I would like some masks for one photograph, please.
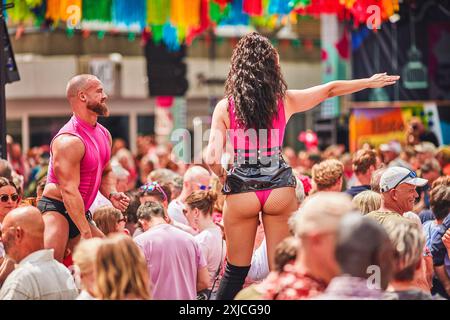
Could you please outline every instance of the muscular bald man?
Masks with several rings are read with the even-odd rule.
[[[109,110],[106,104],[107,96],[104,91],[101,81],[93,75],[78,75],[71,79],[67,86],[67,97],[73,113],[71,118],[52,140],[51,145],[51,154],[46,186],[37,207],[42,211],[45,224],[45,235],[44,240],[46,248],[53,248],[55,252],[55,260],[62,261],[67,247],[72,248],[81,238],[86,239],[96,236],[103,236],[100,230],[95,227],[89,209],[99,191],[112,202],[117,209],[123,211],[128,207],[129,199],[124,193],[117,192],[115,188],[115,178],[110,163],[112,140],[109,131],[97,122],[98,116],[109,116]]]
[[[20,207],[11,211],[5,218],[2,225],[2,239],[8,257],[15,261],[16,265],[15,269],[7,278],[0,291],[0,300],[71,300],[76,298],[78,294],[74,280],[69,270],[63,265],[54,259],[53,250],[44,249],[44,222],[40,211],[34,207],[29,206],[27,207]]]

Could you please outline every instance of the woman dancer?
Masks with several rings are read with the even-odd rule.
[[[227,195],[224,206],[224,224],[227,243],[227,265],[216,299],[232,299],[241,288],[249,269],[259,214],[261,211],[265,231],[270,268],[273,269],[274,254],[277,244],[290,234],[287,221],[292,212],[296,210],[295,189],[296,181],[291,169],[281,156],[281,151],[286,123],[293,114],[309,110],[329,98],[353,93],[368,88],[378,88],[397,83],[399,76],[389,76],[385,73],[375,75],[370,78],[347,81],[334,81],[304,90],[288,90],[280,69],[278,53],[268,39],[256,33],[250,33],[241,39],[234,50],[231,61],[231,68],[226,81],[226,98],[218,103],[213,114],[211,132],[206,159],[212,171],[220,178],[224,185],[223,192]],[[231,168],[228,173],[221,164],[222,154],[228,138],[234,150],[234,160]]]

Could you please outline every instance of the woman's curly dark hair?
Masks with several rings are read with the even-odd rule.
[[[282,75],[278,61],[278,53],[269,40],[256,32],[252,32],[241,39],[234,50],[231,60],[231,68],[226,81],[225,88],[226,96],[234,100],[237,121],[247,129],[251,128],[255,129],[270,128],[274,116],[277,116],[278,107],[278,100],[284,99],[287,88],[286,83]]]

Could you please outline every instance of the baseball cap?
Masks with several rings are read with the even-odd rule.
[[[406,168],[400,167],[389,167],[382,175],[380,181],[380,188],[381,192],[386,192],[397,187],[399,184],[405,183],[420,187],[425,186],[428,182],[428,180],[417,177],[416,173]]]
[[[389,151],[396,152],[394,153],[400,154],[402,150],[401,144],[399,142],[395,141],[390,141],[389,143],[381,144],[379,147],[380,151],[384,152]]]
[[[414,147],[415,151],[419,153],[430,153],[435,154],[437,149],[433,143],[429,142],[422,142]]]
[[[312,232],[333,232],[337,231],[341,219],[345,214],[349,213],[354,209],[350,198],[347,194],[332,192],[320,192],[307,198],[302,205],[293,218],[292,227],[296,236],[300,236],[308,234]]]

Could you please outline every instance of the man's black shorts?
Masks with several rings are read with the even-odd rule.
[[[63,202],[43,196],[37,205],[37,207],[41,212],[43,214],[49,211],[54,211],[58,212],[65,217],[69,224],[69,240],[76,237],[81,233],[77,227],[70,217],[65,207]],[[93,224],[92,219],[92,214],[88,210],[86,214],[86,218],[89,223]]]

